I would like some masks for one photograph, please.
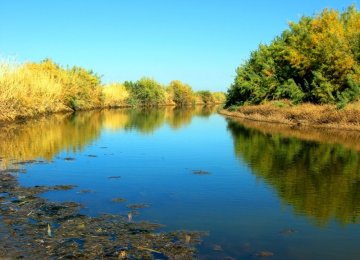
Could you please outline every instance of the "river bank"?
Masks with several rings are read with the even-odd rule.
[[[138,214],[139,205],[129,205],[129,211],[127,217],[122,215],[106,214],[96,217],[91,217],[80,213],[81,204],[73,202],[54,202],[41,198],[42,193],[52,191],[64,191],[72,189],[76,186],[70,185],[44,186],[24,187],[20,186],[17,179],[17,173],[25,173],[26,169],[11,168],[0,171],[0,202],[0,213],[2,221],[0,228],[1,246],[0,257],[9,258],[27,258],[30,254],[32,258],[42,259],[49,258],[86,258],[137,259],[151,259],[158,257],[173,259],[177,257],[184,259],[192,259],[196,252],[195,248],[200,242],[201,233],[197,232],[176,231],[172,232],[156,232],[162,225],[143,221],[137,222],[132,220],[132,215]],[[18,161],[16,165],[38,164],[45,163],[42,161]]]
[[[351,104],[342,109],[338,109],[333,105],[326,105],[302,104],[293,106],[278,102],[270,103],[259,105],[242,106],[232,111],[224,109],[219,111],[220,114],[227,116],[254,121],[279,124],[291,126],[296,126],[344,130],[353,131],[360,131],[360,108],[358,103]]]
[[[87,110],[109,108],[134,107],[186,106],[191,106],[199,104],[206,105],[211,105],[225,102],[225,94],[221,92],[211,92],[206,90],[194,91],[189,85],[178,80],[174,80],[166,85],[162,84],[151,78],[144,77],[136,81],[129,81],[104,84],[100,76],[92,71],[79,67],[62,67],[48,59],[38,63],[27,62],[22,64],[6,63],[0,62],[0,121],[12,121],[60,112],[72,112],[82,110]]]

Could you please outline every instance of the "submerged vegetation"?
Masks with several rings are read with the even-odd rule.
[[[333,104],[340,108],[351,102],[359,100],[360,94],[360,14],[355,7],[351,6],[345,11],[341,13],[335,10],[326,9],[321,13],[312,17],[303,16],[298,23],[290,23],[289,28],[267,45],[261,44],[258,49],[251,54],[250,59],[237,69],[237,76],[228,91],[226,104],[227,108],[234,105],[256,105],[268,101],[286,99],[295,104],[306,102],[317,104]]]
[[[196,252],[195,246],[199,244],[204,233],[183,231],[167,232],[156,232],[162,225],[145,222],[134,222],[131,217],[134,211],[140,209],[140,207],[131,208],[127,216],[106,214],[96,217],[87,216],[80,213],[81,205],[73,202],[66,202],[58,203],[49,201],[40,197],[39,194],[49,191],[58,190],[68,190],[74,187],[69,185],[63,185],[48,187],[44,186],[26,187],[21,187],[13,173],[9,171],[0,171],[0,210],[2,222],[0,226],[1,246],[0,257],[15,259],[25,258],[38,259],[78,259],[160,259],[193,259]]]
[[[89,70],[86,70],[80,67],[64,68],[56,64],[48,58],[40,63],[27,63],[19,65],[9,62],[4,62],[0,63],[0,120],[11,120],[48,113],[93,109],[107,107],[148,106],[175,105],[180,106],[198,104],[208,104],[223,103],[225,100],[225,93],[210,93],[211,98],[200,96],[191,89],[191,87],[179,81],[172,81],[169,86],[164,86],[152,79],[148,78],[143,78],[135,82],[114,83],[106,85],[102,84],[100,76]]]

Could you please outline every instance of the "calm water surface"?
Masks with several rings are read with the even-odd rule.
[[[300,140],[249,128],[216,114],[216,108],[179,109],[165,108],[150,110],[116,110],[80,113],[75,115],[58,115],[1,130],[0,155],[3,159],[2,167],[6,167],[12,160],[44,159],[50,163],[26,165],[27,173],[19,175],[20,183],[25,186],[64,184],[78,185],[74,190],[50,192],[42,196],[54,201],[75,201],[84,204],[83,213],[95,216],[102,213],[127,214],[126,204],[145,203],[150,206],[140,210],[133,220],[147,220],[164,224],[164,231],[183,229],[209,232],[199,249],[198,259],[257,259],[256,254],[262,251],[271,251],[274,255],[268,259],[360,259],[360,153],[342,145]],[[116,203],[111,200],[120,197],[126,199],[126,203]],[[194,171],[203,171],[209,174],[194,174]],[[82,190],[92,190],[83,194]]]

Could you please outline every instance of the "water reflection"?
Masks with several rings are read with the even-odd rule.
[[[14,124],[1,128],[0,137],[0,154],[3,158],[3,164],[7,164],[11,159],[20,160],[29,160],[39,158],[50,160],[62,150],[71,151],[81,151],[87,144],[99,137],[101,126],[99,122],[102,114],[90,112],[79,115],[63,115],[54,115],[48,118],[42,118],[19,124]]]
[[[58,154],[62,151],[80,152],[87,146],[98,139],[103,129],[114,131],[125,130],[135,130],[143,134],[151,134],[166,123],[173,129],[178,129],[191,123],[193,117],[200,116],[209,116],[216,111],[216,107],[177,108],[173,107],[165,107],[163,108],[147,110],[143,109],[130,109],[108,110],[84,112],[73,114],[58,114],[47,117],[16,124],[12,124],[2,127],[0,133],[0,161],[3,167],[7,167],[12,160],[30,160],[41,158],[50,161]]]
[[[260,131],[254,128],[249,128],[228,119],[228,128],[233,137],[236,155],[250,167],[255,175],[262,179],[273,188],[284,203],[291,205],[296,213],[311,217],[319,226],[327,225],[333,218],[341,224],[358,223],[360,219],[360,153],[353,149],[345,148],[343,144],[327,143],[305,140],[301,140],[290,135],[285,136],[281,133],[268,129]]]

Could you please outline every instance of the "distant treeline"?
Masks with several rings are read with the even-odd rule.
[[[143,78],[135,82],[127,81],[123,83],[116,83],[105,85],[101,82],[100,76],[89,70],[79,67],[64,68],[56,64],[51,59],[47,59],[39,63],[25,63],[21,65],[15,65],[8,62],[4,62],[0,64],[0,120],[12,120],[18,118],[33,116],[40,114],[64,111],[72,111],[108,107],[147,106],[175,105],[180,106],[189,106],[198,104],[207,105],[224,103],[225,99],[225,94],[220,92],[213,93],[209,91],[202,91],[194,92],[190,86],[180,81],[172,81],[167,87],[150,78]]]
[[[238,105],[257,104],[273,100],[287,99],[295,103],[309,102],[316,104],[335,104],[342,107],[348,103],[359,99],[360,93],[360,14],[354,5],[343,12],[326,9],[319,14],[312,17],[303,16],[298,23],[290,23],[289,28],[283,32],[281,36],[277,37],[268,45],[261,44],[257,50],[253,52],[247,61],[237,69],[237,76],[228,91],[226,106]]]

